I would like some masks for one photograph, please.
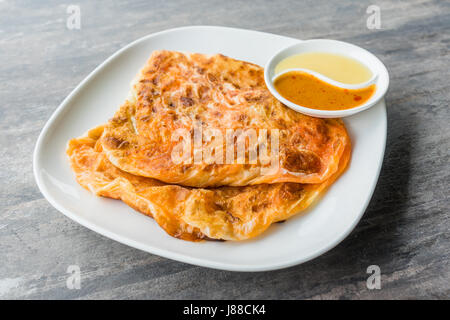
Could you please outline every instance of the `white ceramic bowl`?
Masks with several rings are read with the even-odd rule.
[[[384,97],[389,85],[389,77],[387,69],[381,61],[370,52],[355,45],[340,41],[324,39],[314,39],[299,42],[283,49],[270,58],[265,67],[265,81],[268,88],[273,95],[280,101],[287,106],[299,112],[312,116],[324,118],[335,118],[346,117],[367,109],[374,105]],[[376,89],[372,96],[366,103],[354,108],[342,110],[320,110],[304,107],[296,104],[286,99],[279,94],[273,85],[273,81],[276,75],[275,68],[279,62],[290,56],[308,52],[323,52],[343,55],[354,59],[364,64],[370,69],[372,73],[378,75],[375,81]]]

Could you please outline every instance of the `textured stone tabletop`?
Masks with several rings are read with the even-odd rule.
[[[449,198],[450,148],[450,2],[418,0],[404,1],[236,1],[232,0],[208,1],[180,0],[176,1],[77,1],[74,8],[70,2],[0,0],[0,299],[52,299],[109,299],[247,298],[316,299],[450,298],[450,202]],[[376,190],[363,219],[349,237],[331,251],[310,262],[283,270],[257,273],[226,272],[184,264],[134,249],[104,237],[68,219],[49,204],[38,190],[32,172],[32,152],[39,133],[54,110],[88,73],[113,53],[135,39],[154,32],[186,25],[217,25],[251,29],[304,39],[313,38],[329,38],[351,42],[369,49],[384,61],[390,72],[391,84],[386,99],[388,114],[388,136],[384,164]],[[378,265],[381,270],[381,289],[369,290],[366,285],[368,265]],[[70,265],[80,266],[82,288],[71,290],[66,286]],[[381,15],[381,28],[377,29],[370,16],[379,7]],[[71,18],[78,8],[80,12],[80,30]]]

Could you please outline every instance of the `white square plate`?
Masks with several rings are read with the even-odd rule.
[[[81,82],[62,103],[51,117],[40,134],[34,153],[34,172],[37,183],[42,193],[53,206],[73,220],[105,236],[128,245],[154,254],[184,262],[212,268],[237,271],[260,271],[278,269],[305,262],[318,256],[335,246],[347,236],[359,221],[369,202],[377,181],[384,153],[386,136],[386,113],[384,101],[366,111],[345,119],[352,141],[353,148],[351,162],[348,169],[329,189],[321,200],[303,214],[292,218],[282,224],[275,224],[259,237],[241,242],[221,242],[205,241],[196,243],[179,240],[168,235],[150,218],[135,211],[120,201],[97,197],[79,186],[76,182],[65,153],[66,144],[69,139],[80,136],[90,128],[106,122],[127,97],[131,80],[144,64],[153,50],[163,49],[204,53],[219,53],[263,66],[270,57],[281,48],[301,40],[271,34],[239,29],[201,26],[173,29],[150,35],[133,42],[110,57]]]

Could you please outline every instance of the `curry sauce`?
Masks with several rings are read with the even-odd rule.
[[[323,81],[312,75],[301,71],[291,71],[282,75],[275,80],[274,85],[277,91],[286,99],[294,103],[304,107],[321,110],[343,110],[353,108],[362,105],[372,96],[375,91],[375,86],[374,84],[362,89],[346,89],[335,86]]]

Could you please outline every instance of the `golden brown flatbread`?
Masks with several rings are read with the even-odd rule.
[[[101,142],[104,151],[110,161],[120,169],[136,175],[158,179],[167,183],[196,187],[239,186],[284,182],[307,183],[323,183],[337,171],[339,162],[350,143],[344,124],[338,119],[322,119],[305,116],[284,106],[270,94],[265,85],[262,68],[250,63],[236,60],[220,55],[191,54],[169,51],[155,51],[136,79],[129,99],[106,126]],[[200,124],[204,130],[211,128],[220,130],[225,138],[227,129],[255,129],[259,133],[261,129],[279,130],[279,167],[275,170],[265,170],[271,163],[223,163],[175,163],[172,159],[172,153],[178,142],[173,140],[173,134],[178,128],[191,132],[196,124]],[[212,141],[203,141],[203,150],[211,146]],[[223,139],[223,156],[227,153]]]
[[[192,188],[166,184],[154,179],[134,175],[117,168],[108,160],[99,140],[104,132],[104,125],[91,130],[84,136],[69,141],[67,153],[79,184],[97,195],[121,200],[133,208],[153,218],[168,234],[181,239],[195,241],[206,238],[229,240],[242,240],[257,236],[269,227],[272,223],[285,220],[309,206],[346,168],[350,155],[350,144],[347,143],[338,163],[338,167],[332,176],[322,183],[316,184],[279,183],[240,187],[223,187],[208,189]]]

